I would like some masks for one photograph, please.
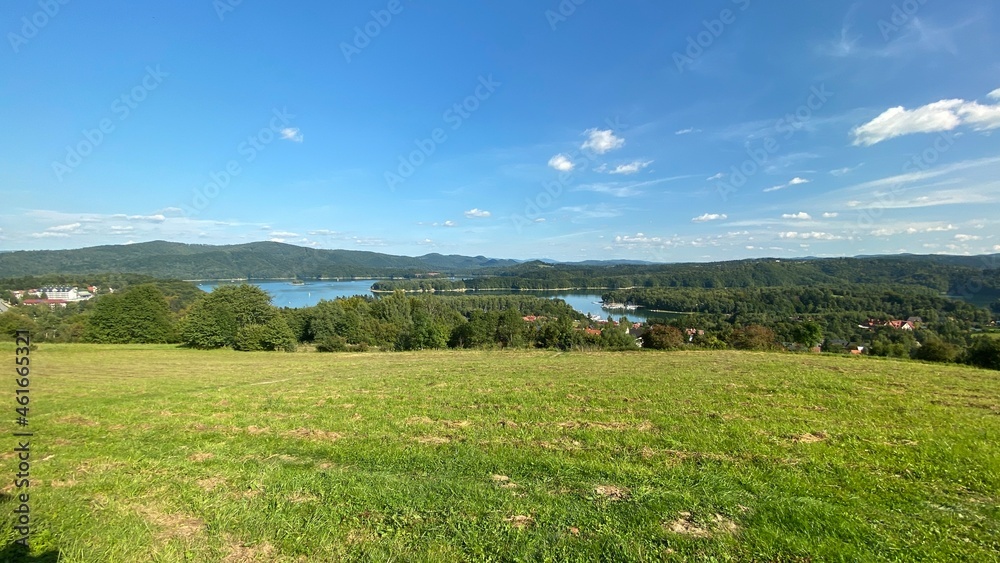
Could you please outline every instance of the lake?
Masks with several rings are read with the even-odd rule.
[[[331,300],[341,297],[347,297],[355,295],[372,296],[371,286],[376,280],[324,281],[308,281],[303,285],[293,285],[287,281],[262,281],[249,282],[265,290],[272,298],[273,304],[279,307],[299,308],[313,306],[321,300]],[[565,291],[530,291],[517,294],[562,299],[575,309],[584,314],[595,314],[605,318],[610,312],[602,309],[598,303],[601,299],[600,293]],[[633,321],[646,321],[650,316],[663,317],[671,315],[657,314],[652,315],[640,309],[636,311],[614,311],[610,313],[616,320],[623,314]],[[199,282],[198,287],[205,291],[210,291],[217,286],[230,282]],[[469,292],[467,295],[508,294],[513,292]]]

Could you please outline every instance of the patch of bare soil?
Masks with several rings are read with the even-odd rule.
[[[627,488],[610,485],[603,485],[595,487],[595,493],[600,497],[613,502],[626,500],[630,498],[630,492]]]
[[[508,489],[513,489],[518,488],[518,485],[511,480],[509,476],[494,474],[491,479],[501,488]]]

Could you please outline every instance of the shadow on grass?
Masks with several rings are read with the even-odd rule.
[[[57,563],[60,559],[60,553],[56,550],[51,550],[41,554],[35,555],[28,554],[28,549],[21,545],[16,543],[11,543],[0,551],[0,563]]]
[[[32,555],[28,553],[28,548],[15,542],[12,542],[0,550],[0,563],[57,563],[60,559],[60,554],[58,550],[50,550],[44,553],[36,555]],[[0,493],[0,505],[12,502],[14,497],[6,493]]]

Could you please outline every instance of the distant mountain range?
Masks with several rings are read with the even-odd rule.
[[[514,273],[529,264],[552,264],[577,267],[657,267],[655,263],[636,260],[590,260],[579,262],[560,262],[553,260],[513,260],[432,253],[416,257],[399,256],[365,251],[315,249],[273,242],[258,242],[236,245],[213,246],[154,241],[127,245],[101,246],[69,250],[0,252],[0,278],[68,274],[131,273],[171,279],[297,278],[306,279],[349,277],[372,277],[415,276],[431,273],[443,275],[488,275],[501,272]],[[979,256],[925,255],[900,255],[857,258],[864,259],[891,259],[987,270],[1000,269],[1000,254]],[[755,260],[779,260],[774,257]],[[830,260],[820,258],[798,260]],[[791,262],[796,259],[780,259]]]
[[[19,251],[0,254],[0,278],[35,276],[51,274],[86,274],[120,272],[144,274],[160,278],[188,279],[281,278],[355,277],[409,275],[432,272],[442,273],[471,272],[485,268],[515,266],[518,261],[493,259],[482,256],[472,257],[432,253],[417,257],[398,256],[364,251],[314,249],[273,242],[260,242],[226,246],[194,245],[161,241],[125,245],[103,246],[69,250],[41,251]]]

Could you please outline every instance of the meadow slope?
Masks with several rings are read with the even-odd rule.
[[[31,411],[33,552],[40,562],[58,553],[64,561],[499,561],[820,560],[996,560],[1000,542],[1000,373],[968,368],[852,357],[726,352],[629,353],[445,352],[342,354],[197,351],[164,346],[41,345],[32,354]],[[15,439],[8,434],[3,466],[4,557],[11,555]],[[14,381],[6,386],[9,428],[14,431]],[[6,343],[0,351],[13,364],[14,348]]]

